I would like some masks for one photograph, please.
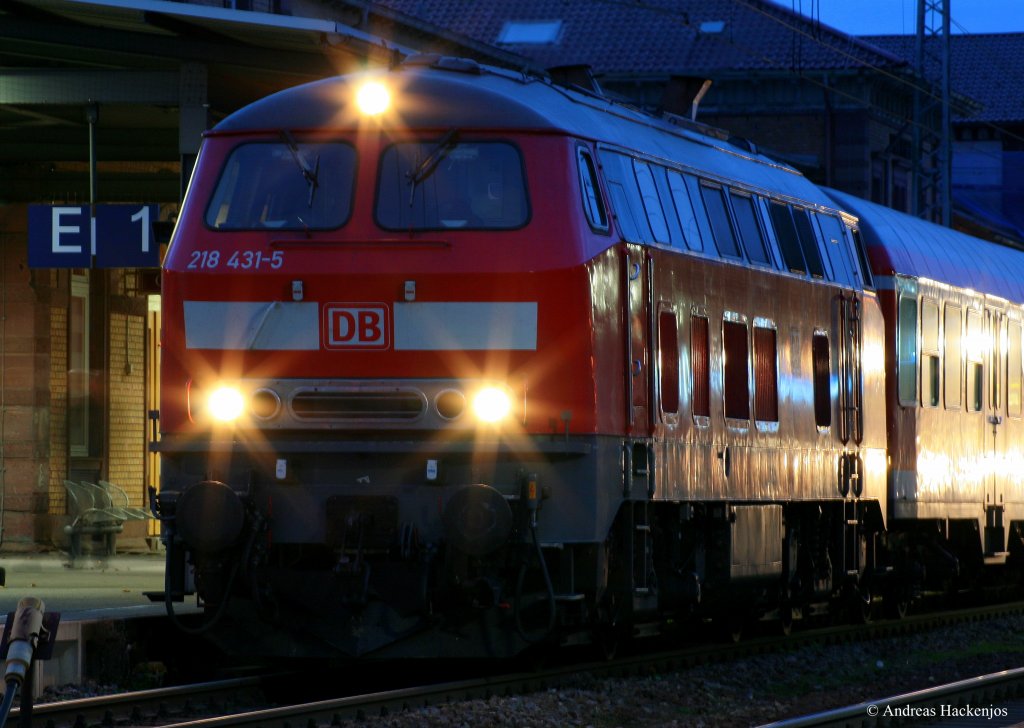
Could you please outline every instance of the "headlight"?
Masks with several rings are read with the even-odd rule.
[[[507,417],[511,411],[511,398],[507,391],[498,387],[489,386],[478,390],[472,399],[472,409],[477,419],[486,423],[496,423]]]
[[[356,94],[356,103],[361,113],[368,116],[377,116],[386,111],[390,105],[390,92],[383,83],[376,81],[369,81],[360,86]]]
[[[228,386],[219,386],[211,392],[207,400],[207,408],[211,417],[221,422],[232,422],[241,416],[245,408],[245,400],[241,392],[236,388]]]

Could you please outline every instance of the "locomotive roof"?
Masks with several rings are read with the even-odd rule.
[[[429,57],[420,61],[416,57],[393,69],[334,77],[280,91],[230,115],[214,128],[212,134],[275,130],[356,129],[368,124],[349,101],[358,85],[371,78],[381,80],[395,88],[393,114],[380,122],[384,125],[437,130],[501,130],[562,133],[626,148],[641,154],[679,164],[722,180],[741,180],[746,187],[833,209],[832,201],[795,169],[723,140],[669,123],[607,99],[555,85],[545,79],[479,66],[470,60]]]
[[[1024,252],[974,237],[836,190],[827,190],[839,206],[858,216],[862,234],[875,275],[903,275],[926,278],[994,295],[1016,302],[1024,302]]]

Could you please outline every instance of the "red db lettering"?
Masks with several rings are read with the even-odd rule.
[[[383,349],[389,346],[388,308],[380,304],[327,304],[324,309],[324,341],[327,349]]]

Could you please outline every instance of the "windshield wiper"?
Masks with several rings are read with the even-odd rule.
[[[411,188],[410,192],[409,205],[412,207],[416,186],[424,181],[433,174],[437,167],[456,145],[458,140],[458,129],[452,127],[433,148],[428,155],[421,160],[415,169],[407,174]]]
[[[294,137],[289,130],[285,129],[281,131],[281,136],[287,146],[300,170],[309,187],[309,193],[307,206],[311,208],[316,191],[319,185],[318,178],[320,155],[317,153],[312,168],[307,162]]]

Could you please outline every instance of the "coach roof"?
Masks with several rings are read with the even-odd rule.
[[[875,275],[902,275],[925,278],[997,296],[1016,302],[1024,302],[1024,252],[974,237],[835,190],[828,190],[836,202],[860,218],[860,226]]]
[[[725,141],[674,125],[604,98],[571,90],[537,77],[477,66],[473,61],[432,57],[417,63],[416,57],[390,71],[375,71],[329,78],[278,92],[232,114],[214,128],[212,135],[287,129],[294,132],[315,129],[357,129],[373,122],[389,128],[482,130],[487,129],[561,133],[627,148],[639,154],[683,166],[722,182],[740,182],[749,189],[825,207],[834,207],[830,200],[795,169]],[[371,79],[381,80],[393,88],[394,108],[377,123],[361,117],[352,99],[359,85]]]

